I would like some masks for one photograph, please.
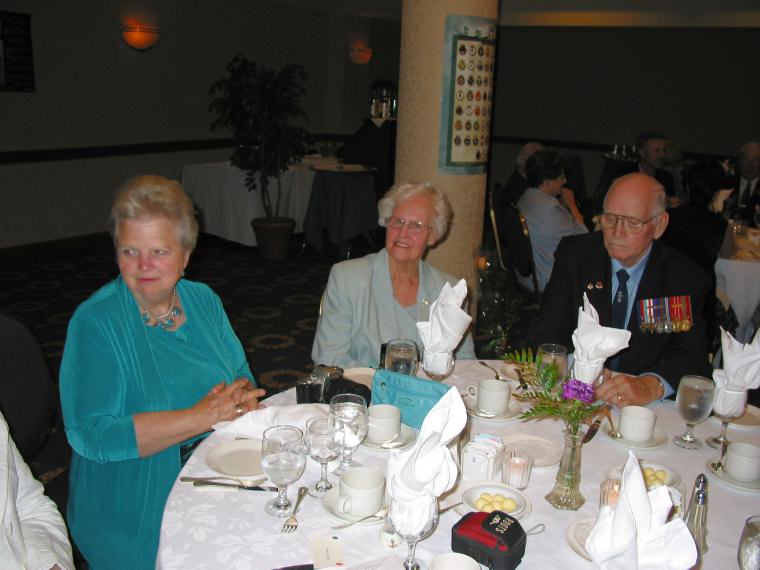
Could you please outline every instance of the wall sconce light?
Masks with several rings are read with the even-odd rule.
[[[126,44],[135,49],[143,51],[148,49],[155,45],[159,39],[161,30],[160,27],[155,26],[135,25],[121,25],[121,34],[123,39]]]
[[[366,65],[371,59],[373,52],[371,48],[360,46],[353,46],[349,48],[349,57],[352,63],[356,65]]]

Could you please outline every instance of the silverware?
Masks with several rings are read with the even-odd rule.
[[[380,510],[373,514],[368,515],[357,520],[346,523],[339,525],[333,526],[332,529],[337,530],[341,530],[349,527],[374,517],[385,517],[388,511],[388,507],[384,505]]]
[[[478,363],[483,366],[489,369],[495,373],[495,379],[499,380],[503,379],[500,376],[499,372],[494,368],[482,360],[479,360]]]
[[[596,434],[600,426],[604,416],[601,414],[599,414],[589,427],[582,440],[582,444],[585,444],[592,440]]]
[[[214,481],[194,481],[192,486],[198,487],[211,486],[215,486],[236,488],[240,490],[263,491],[277,491],[277,487],[254,485],[245,485],[233,483],[226,483]]]
[[[197,482],[195,481],[208,482],[233,481],[242,486],[253,486],[267,479],[266,474],[261,476],[258,476],[252,479],[241,479],[223,476],[207,477],[202,477],[184,476],[180,477],[180,482]]]
[[[463,500],[453,504],[446,507],[442,509],[439,509],[439,515],[444,513],[457,507],[463,504]]]
[[[610,424],[610,432],[608,432],[609,437],[613,439],[618,439],[623,438],[619,432],[615,427],[612,418],[611,410],[611,406],[607,405],[602,408],[600,413],[601,413],[606,417]]]
[[[307,487],[300,487],[295,505],[291,514],[284,523],[281,530],[282,533],[292,533],[298,528],[298,522],[296,518],[296,515],[299,510],[302,501],[307,493],[308,489]]]

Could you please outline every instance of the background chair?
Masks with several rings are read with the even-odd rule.
[[[536,304],[540,305],[540,292],[538,286],[531,243],[527,223],[517,207],[511,204],[506,204],[503,211],[505,232],[504,239],[514,270],[523,277],[531,276]]]
[[[498,257],[501,269],[506,271],[506,267],[504,261],[504,257],[502,253],[501,240],[501,233],[500,224],[497,218],[496,210],[494,202],[494,195],[498,190],[499,186],[496,183],[494,186],[488,188],[488,194],[489,216],[490,222],[492,229]]]

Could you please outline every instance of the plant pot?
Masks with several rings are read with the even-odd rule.
[[[264,261],[275,261],[287,259],[290,241],[295,225],[295,220],[288,218],[255,218],[251,222],[256,237],[259,253]]]

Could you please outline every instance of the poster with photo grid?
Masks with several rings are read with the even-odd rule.
[[[495,21],[490,19],[458,16],[448,16],[446,24],[446,44],[444,50],[444,76],[439,167],[449,173],[473,174],[485,172],[488,160],[495,58]]]

